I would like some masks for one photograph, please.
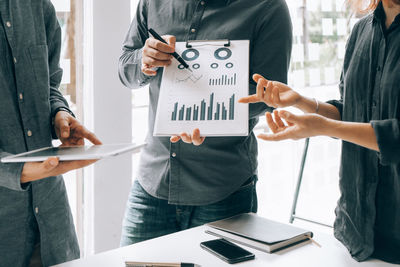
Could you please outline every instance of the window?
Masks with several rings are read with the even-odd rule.
[[[63,78],[60,86],[60,90],[68,102],[71,109],[80,121],[82,121],[82,87],[83,83],[82,72],[82,29],[83,25],[81,16],[83,9],[81,1],[71,0],[51,0],[57,12],[57,16],[62,32],[62,43],[60,65],[63,70]],[[82,199],[83,195],[82,188],[82,181],[83,173],[81,169],[76,171],[72,171],[64,175],[64,179],[66,186],[70,205],[79,241],[82,242],[82,221],[81,217],[82,209]],[[60,141],[54,141],[54,145],[58,145]]]

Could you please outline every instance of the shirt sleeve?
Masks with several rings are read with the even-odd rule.
[[[122,83],[127,87],[133,89],[139,88],[149,83],[152,77],[143,74],[141,70],[142,54],[143,48],[147,39],[149,38],[147,23],[147,0],[141,0],[138,5],[136,13],[124,42],[122,54],[119,60],[119,76]]]
[[[389,119],[385,120],[370,121],[377,138],[377,141],[380,152],[378,153],[382,165],[387,165],[396,164],[400,163],[400,123],[399,119]]]
[[[340,96],[340,100],[331,100],[326,102],[336,107],[340,114],[340,118],[342,118],[343,108],[343,90],[344,86],[343,79],[343,70],[342,72],[339,85]]]
[[[287,76],[290,63],[292,44],[292,25],[288,9],[285,1],[269,1],[270,6],[266,6],[265,12],[261,12],[258,21],[256,30],[251,44],[250,67],[250,79],[249,94],[256,94],[256,84],[252,78],[252,74],[259,74],[267,79],[287,83]],[[262,103],[250,104],[250,118],[254,118],[264,114],[265,111],[273,109]]]
[[[21,182],[20,180],[22,171],[24,164],[25,163],[0,163],[0,187],[4,187],[9,189],[12,190],[18,191],[22,191],[26,190],[21,186]],[[10,155],[11,154],[7,153],[0,149],[0,159],[2,158]]]

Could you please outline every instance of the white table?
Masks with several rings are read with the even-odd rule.
[[[139,243],[129,246],[102,253],[84,259],[76,260],[56,266],[69,267],[125,267],[124,261],[177,262],[189,262],[198,264],[204,267],[223,267],[232,266],[199,247],[200,242],[216,238],[205,233],[206,226],[199,227]],[[293,266],[316,267],[348,267],[352,266],[369,267],[382,267],[397,266],[377,260],[371,260],[366,262],[360,263],[353,260],[343,245],[332,236],[326,234],[314,232],[314,238],[323,248],[319,248],[311,243],[301,244],[281,251],[273,254],[269,254],[246,247],[243,247],[255,253],[257,259],[249,261],[233,265],[233,266],[254,267],[289,267]]]

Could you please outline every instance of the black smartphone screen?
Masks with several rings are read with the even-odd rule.
[[[228,241],[224,239],[217,239],[215,240],[207,241],[200,244],[202,248],[206,249],[220,258],[230,263],[235,263],[244,261],[254,259],[254,254]]]

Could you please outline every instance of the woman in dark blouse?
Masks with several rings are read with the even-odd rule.
[[[372,12],[358,22],[355,27],[348,42],[340,84],[341,100],[324,103],[302,96],[284,84],[267,80],[259,75],[254,76],[257,85],[257,94],[241,99],[241,103],[253,103],[263,101],[268,105],[277,108],[293,106],[307,113],[303,115],[295,115],[284,110],[274,111],[274,117],[269,113],[265,114],[272,133],[259,135],[261,139],[275,141],[286,139],[297,139],[321,135],[343,139],[340,175],[340,186],[341,194],[336,210],[336,218],[334,228],[334,234],[348,249],[352,256],[359,262],[372,257],[395,263],[400,263],[400,14],[400,0],[370,0],[368,9]],[[361,1],[349,1],[356,6],[361,6]]]

